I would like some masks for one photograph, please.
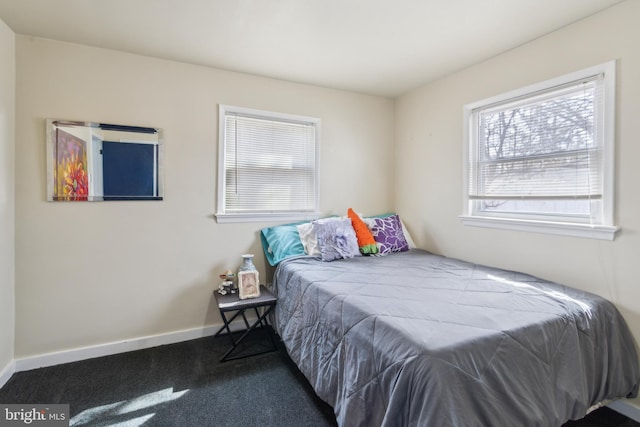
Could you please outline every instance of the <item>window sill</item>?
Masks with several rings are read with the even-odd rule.
[[[605,240],[614,240],[617,231],[619,231],[619,227],[611,226],[596,225],[541,221],[499,218],[477,217],[462,215],[459,217],[464,225],[500,229],[551,234]]]
[[[272,222],[295,221],[311,221],[320,217],[320,213],[316,212],[302,212],[298,213],[263,213],[241,214],[217,213],[215,215],[217,223],[230,223],[253,222]]]

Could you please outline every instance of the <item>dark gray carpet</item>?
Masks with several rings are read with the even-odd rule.
[[[70,403],[71,425],[82,426],[208,426],[241,427],[262,426],[294,427],[336,426],[331,407],[319,399],[280,345],[280,351],[222,363],[218,361],[230,345],[227,337],[201,339],[17,373],[0,390],[0,403],[45,404]],[[607,408],[602,408],[579,421],[566,423],[565,427],[640,427],[637,423]],[[250,346],[240,351],[256,349],[262,336],[256,334]]]

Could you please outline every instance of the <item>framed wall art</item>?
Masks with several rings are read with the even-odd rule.
[[[46,119],[47,178],[47,201],[111,201],[134,200],[163,200],[163,153],[162,130],[158,128],[122,125],[92,122]]]

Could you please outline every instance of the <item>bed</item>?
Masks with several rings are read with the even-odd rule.
[[[613,399],[637,396],[640,374],[634,341],[621,315],[612,303],[598,296],[516,272],[500,270],[445,257],[414,248],[381,256],[362,256],[326,262],[319,257],[300,254],[278,261],[272,287],[278,299],[273,322],[290,356],[309,381],[320,398],[332,405],[339,426],[559,426],[568,420],[582,418],[590,409]]]

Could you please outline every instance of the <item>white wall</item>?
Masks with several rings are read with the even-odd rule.
[[[10,372],[14,351],[15,313],[15,227],[14,216],[15,208],[14,185],[14,156],[15,144],[14,140],[15,100],[15,36],[12,30],[0,20],[0,387]]]
[[[222,323],[212,301],[212,290],[218,286],[218,273],[239,267],[241,253],[255,253],[258,268],[265,274],[264,259],[258,236],[259,229],[272,224],[217,224],[213,216],[216,209],[217,145],[217,107],[219,103],[322,118],[321,164],[321,209],[327,214],[344,214],[349,206],[365,213],[379,213],[392,209],[393,170],[394,104],[392,100],[291,83],[101,49],[18,35],[16,39],[17,70],[16,105],[16,359],[89,346],[115,342]],[[165,200],[160,202],[45,202],[45,118],[101,121],[109,123],[156,126],[164,129],[166,163]]]
[[[640,152],[638,125],[640,113],[640,53],[637,42],[640,38],[640,1],[630,0],[539,39],[411,92],[397,100],[396,113],[396,210],[402,214],[418,245],[434,252],[494,266],[522,271],[599,294],[615,302],[634,333],[636,341],[640,343],[640,284],[639,277],[640,235],[640,170],[638,163]],[[606,241],[470,227],[462,225],[458,217],[462,212],[463,142],[462,108],[465,104],[607,61],[617,59],[617,150],[616,219],[622,230],[614,241]]]

